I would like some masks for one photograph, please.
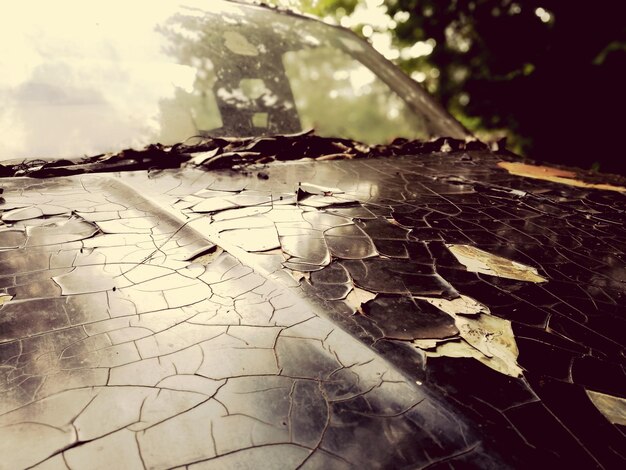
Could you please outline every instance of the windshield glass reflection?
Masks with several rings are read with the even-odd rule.
[[[280,14],[265,9],[220,2],[202,2],[202,7],[164,5],[159,2],[123,4],[117,0],[100,6],[71,0],[62,0],[49,5],[25,6],[0,21],[0,40],[12,46],[0,56],[0,135],[0,159],[80,157],[131,147],[140,148],[150,143],[174,144],[193,136],[246,136],[292,133],[314,127],[320,135],[346,137],[379,144],[397,137],[424,138],[431,135],[427,119],[396,94],[389,85],[389,71],[381,75],[364,66],[359,55],[372,54],[349,33],[307,19]]]

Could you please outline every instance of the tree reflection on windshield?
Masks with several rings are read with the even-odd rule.
[[[296,133],[313,127],[320,135],[352,138],[370,143],[383,143],[397,137],[428,138],[427,119],[389,87],[389,77],[397,72],[390,70],[374,72],[360,62],[369,63],[373,53],[348,32],[306,18],[278,13],[268,9],[217,2],[203,8],[183,7],[152,12],[144,17],[100,16],[83,7],[77,10],[76,24],[86,15],[85,22],[96,26],[77,42],[67,23],[33,21],[42,31],[38,37],[29,33],[28,22],[23,23],[24,32],[17,40],[24,51],[16,57],[15,69],[26,71],[20,80],[0,79],[0,132],[11,137],[0,144],[0,159],[46,157],[77,157],[156,143],[171,145],[193,136],[252,136]]]

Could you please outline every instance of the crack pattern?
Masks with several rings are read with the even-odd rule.
[[[3,303],[0,312],[0,391],[1,395],[0,430],[3,464],[12,469],[52,465],[73,469],[93,464],[131,468],[170,468],[182,466],[229,465],[264,457],[292,467],[364,465],[372,455],[359,452],[369,440],[382,438],[390,450],[379,458],[381,463],[408,465],[448,456],[460,432],[478,444],[481,436],[431,412],[442,406],[375,353],[323,317],[299,294],[299,285],[287,287],[223,252],[197,263],[207,253],[215,252],[215,245],[186,222],[175,217],[113,177],[91,176],[36,182],[16,179],[4,184],[7,206],[21,206],[22,217],[10,216],[0,231]],[[66,211],[44,215],[42,210],[27,211],[51,200]],[[431,436],[443,432],[447,435],[434,451]],[[395,445],[405,449],[400,455],[391,450]],[[388,430],[388,437],[380,436],[381,426]],[[340,440],[354,444],[341,447]]]
[[[263,166],[264,179],[247,172],[171,169],[155,174],[81,175],[40,180],[2,179],[0,240],[0,451],[9,469],[51,465],[73,469],[97,461],[108,467],[147,468],[234,466],[261,460],[296,468],[371,466],[435,468],[472,465],[484,468],[570,462],[589,467],[624,466],[624,427],[623,309],[626,275],[625,202],[621,194],[513,176],[497,166],[498,157],[481,149],[419,157],[282,163]]]

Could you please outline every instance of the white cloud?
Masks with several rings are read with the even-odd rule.
[[[0,159],[51,156],[71,157],[86,153],[95,153],[125,146],[142,146],[152,141],[159,131],[159,101],[173,96],[176,87],[191,92],[196,74],[195,68],[173,63],[163,52],[163,38],[154,31],[155,23],[171,12],[172,3],[155,0],[94,2],[74,0],[37,1],[26,0],[14,3],[0,18],[0,42],[4,45],[0,57],[0,136]]]

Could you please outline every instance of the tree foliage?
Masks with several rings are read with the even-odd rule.
[[[626,170],[625,158],[618,143],[622,128],[625,101],[622,89],[626,67],[626,28],[619,2],[614,0],[600,0],[585,3],[556,0],[528,0],[518,2],[510,0],[391,0],[379,3],[390,20],[383,33],[391,35],[395,47],[402,51],[423,43],[434,46],[429,54],[399,54],[394,61],[426,86],[431,93],[471,130],[479,133],[484,130],[506,132],[514,150],[537,159],[621,172]],[[339,20],[363,7],[365,0],[284,0],[283,3],[298,3],[303,10],[321,16],[333,16]],[[358,33],[367,32],[362,25],[352,25]]]

